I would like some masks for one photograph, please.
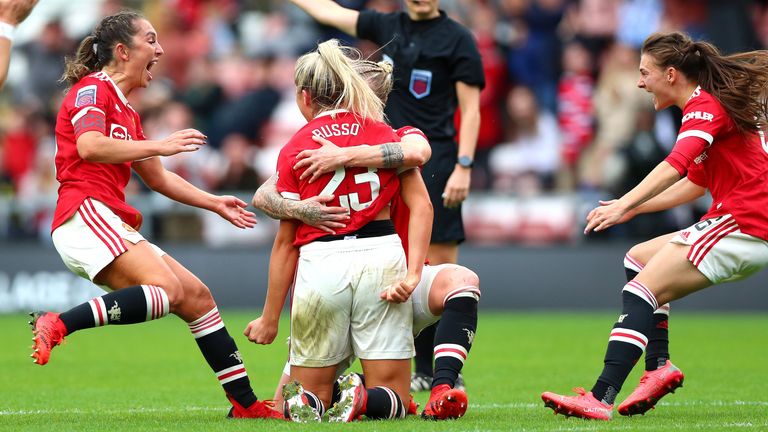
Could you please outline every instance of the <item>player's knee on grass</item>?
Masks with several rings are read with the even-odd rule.
[[[444,269],[439,272],[435,278],[430,288],[429,299],[429,307],[431,312],[436,316],[442,315],[446,299],[454,292],[463,288],[472,287],[474,292],[475,290],[479,296],[480,290],[480,285],[479,276],[471,270],[465,267],[456,265]]]

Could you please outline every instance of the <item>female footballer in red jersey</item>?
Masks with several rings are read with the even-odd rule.
[[[137,232],[141,224],[141,214],[126,203],[124,190],[133,169],[149,187],[179,202],[213,211],[241,229],[255,225],[254,215],[244,209],[245,203],[233,196],[215,196],[196,188],[178,176],[165,170],[158,157],[196,150],[205,143],[205,135],[193,129],[179,131],[162,140],[148,141],[143,134],[139,116],[125,99],[134,89],[147,86],[152,78],[151,69],[163,54],[155,29],[147,20],[135,12],[126,11],[104,18],[94,31],[82,41],[74,59],[68,59],[63,79],[72,85],[59,110],[56,127],[57,152],[55,161],[60,188],[52,229],[52,239],[65,264],[71,271],[104,287],[110,292],[60,314],[44,312],[33,315],[34,347],[33,360],[42,366],[48,362],[51,349],[61,343],[65,336],[79,330],[111,324],[133,324],[160,318],[172,312],[186,322],[204,357],[215,373],[233,406],[229,415],[236,417],[282,418],[279,414],[255,397],[235,343],[226,330],[209,289],[192,273]]]
[[[460,389],[452,390],[471,345],[477,321],[477,303],[479,296],[479,280],[476,274],[465,267],[452,264],[434,266],[425,265],[417,287],[407,287],[413,302],[413,333],[417,334],[445,314],[446,319],[440,321],[436,347],[437,366],[436,385],[422,416],[431,419],[447,419],[461,417],[467,408],[467,395]],[[312,137],[321,146],[314,150],[306,150],[299,154],[300,160],[293,169],[303,169],[299,179],[308,178],[311,183],[324,174],[345,166],[388,168],[397,167],[417,168],[428,160],[431,152],[428,141],[419,129],[408,126],[395,131],[402,141],[373,146],[337,147],[330,141],[320,137]],[[328,200],[329,196],[310,198],[299,202],[283,199],[277,191],[273,175],[254,195],[253,205],[275,219],[294,219],[325,229],[334,234],[333,229],[345,227],[336,210],[347,210],[340,207],[325,207],[318,204]],[[295,270],[295,264],[290,266],[283,265],[270,275],[270,295],[265,303],[262,316],[250,322],[243,333],[253,342],[263,344],[272,343],[277,333],[279,317]],[[391,216],[407,256],[409,240],[407,235],[410,218],[406,200],[424,193],[424,184],[417,170],[408,170],[400,174],[401,192],[392,203]],[[386,101],[393,84],[392,64],[360,60],[353,62],[353,67],[365,80],[379,99]],[[272,261],[282,263],[295,263],[299,250],[292,245],[292,239],[278,236],[274,243]],[[282,386],[290,381],[290,365],[286,364],[274,398],[278,407],[282,402]],[[342,375],[353,359],[348,359],[340,364],[337,374]],[[416,406],[411,402],[408,414],[416,414]],[[334,399],[340,400],[340,396],[334,387]]]
[[[579,396],[563,396],[548,392],[541,394],[545,404],[557,412],[584,418],[607,420],[611,418],[614,400],[628,374],[647,346],[654,321],[653,314],[660,306],[712,285],[747,277],[768,265],[768,218],[765,211],[768,205],[768,149],[763,132],[767,124],[768,52],[757,51],[724,56],[711,44],[693,41],[685,34],[674,32],[653,34],[643,43],[638,86],[652,94],[655,108],[659,110],[675,105],[683,110],[682,125],[672,152],[639,184],[620,199],[604,202],[588,214],[585,232],[602,230],[630,219],[637,214],[664,210],[695,199],[709,190],[713,199],[712,206],[699,222],[682,231],[662,237],[649,247],[651,251],[645,266],[638,265],[639,274],[623,287],[623,310],[610,335],[603,371],[590,392],[577,388]],[[683,377],[676,367],[661,368],[662,373],[646,375],[644,384],[618,407],[621,414],[628,415],[646,412],[662,396],[679,385]]]
[[[283,197],[296,200],[321,195],[335,195],[329,204],[349,209],[349,218],[345,226],[332,235],[321,229],[291,221],[282,221],[277,237],[291,239],[300,248],[292,303],[290,360],[292,377],[298,380],[283,387],[287,414],[295,421],[319,420],[325,406],[329,405],[339,363],[353,354],[361,359],[369,390],[364,392],[355,374],[343,386],[343,391],[351,395],[352,405],[337,405],[328,412],[331,421],[351,421],[367,401],[366,416],[378,418],[404,417],[403,400],[408,400],[409,374],[408,360],[413,353],[410,301],[386,302],[379,297],[383,288],[403,282],[414,285],[419,281],[428,244],[431,210],[427,194],[423,194],[421,209],[413,217],[423,235],[414,235],[422,244],[410,245],[413,251],[407,265],[403,250],[389,216],[389,203],[399,190],[398,174],[395,169],[342,168],[311,183],[300,179],[301,172],[294,170],[296,155],[306,148],[316,147],[313,136],[329,138],[341,146],[388,143],[398,140],[392,128],[383,122],[383,103],[351,66],[351,60],[333,39],[319,45],[317,51],[301,56],[296,65],[297,104],[308,122],[283,148],[278,159],[277,189]]]

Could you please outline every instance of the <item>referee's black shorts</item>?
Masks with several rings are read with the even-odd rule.
[[[452,141],[429,141],[432,148],[432,156],[428,163],[424,165],[422,173],[434,210],[434,216],[431,243],[462,243],[465,238],[462,215],[462,207],[446,208],[443,204],[442,196],[448,179],[454,170],[457,159],[457,144]]]

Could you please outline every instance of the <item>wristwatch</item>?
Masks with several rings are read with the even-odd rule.
[[[459,156],[457,161],[458,165],[464,168],[472,168],[474,164],[474,160],[469,156],[465,155],[461,156]]]

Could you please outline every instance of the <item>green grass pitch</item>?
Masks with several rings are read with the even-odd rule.
[[[366,421],[345,425],[302,425],[272,421],[226,420],[228,405],[212,372],[208,369],[185,325],[173,316],[153,323],[86,330],[68,337],[66,344],[55,349],[50,364],[40,368],[29,359],[30,333],[23,315],[0,316],[0,369],[0,431],[260,431],[307,430],[394,431],[685,431],[768,430],[768,400],[766,362],[768,355],[768,318],[765,314],[673,313],[671,324],[673,360],[686,374],[685,386],[646,415],[627,418],[616,415],[612,423],[592,422],[558,416],[544,408],[539,396],[542,391],[569,392],[574,385],[589,388],[601,369],[603,352],[615,314],[602,313],[507,313],[482,313],[474,346],[464,371],[471,405],[464,419],[448,422],[427,422],[413,416],[403,421],[380,422]],[[250,345],[240,333],[252,314],[236,311],[222,311],[225,322],[238,343],[254,387],[260,398],[270,398],[286,357],[287,324],[283,321],[277,341],[271,346]],[[637,382],[642,368],[638,365],[618,399],[623,400]],[[423,407],[427,392],[415,395]]]

